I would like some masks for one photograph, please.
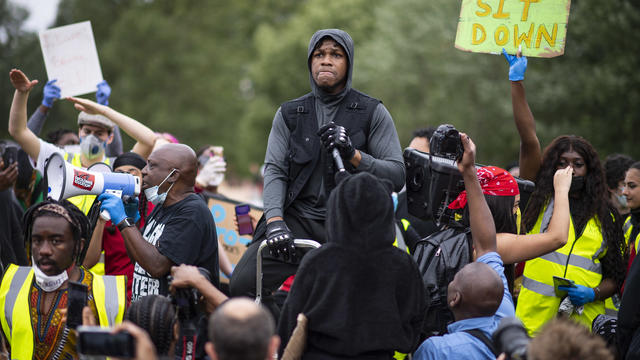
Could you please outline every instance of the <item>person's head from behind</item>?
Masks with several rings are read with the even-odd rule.
[[[640,162],[634,162],[627,171],[624,181],[624,188],[623,193],[626,199],[627,204],[629,208],[632,212],[640,208]]]
[[[426,128],[418,129],[413,132],[413,137],[408,147],[412,148],[425,153],[430,153],[430,140],[434,133],[437,128],[431,127]]]
[[[103,157],[106,149],[106,145],[111,143],[113,140],[113,129],[115,125],[111,120],[100,114],[89,114],[81,111],[78,116],[78,123],[79,129],[78,133],[82,155],[89,160],[98,159]]]
[[[589,332],[587,328],[570,320],[564,319],[554,319],[545,325],[535,338],[532,339],[527,348],[527,358],[531,360],[554,360],[558,359],[575,360],[613,360],[613,356],[607,348],[605,341],[601,338]]]
[[[604,163],[604,170],[611,203],[616,207],[621,214],[628,213],[626,198],[623,194],[625,175],[627,171],[634,162],[632,158],[626,155],[620,154],[614,154],[607,157]]]
[[[453,280],[449,283],[447,291],[447,304],[449,308],[453,313],[456,321],[471,318],[493,316],[500,305],[504,294],[504,288],[502,280],[499,276],[489,265],[478,262],[473,262],[466,265],[455,275]]]
[[[147,165],[141,170],[142,178],[142,188],[145,192],[147,199],[156,205],[162,204],[165,198],[173,194],[193,191],[197,169],[197,160],[195,152],[188,146],[184,144],[165,144],[152,152],[147,159]]]
[[[260,360],[271,359],[277,350],[281,340],[275,333],[275,324],[271,315],[261,306],[246,298],[236,298],[227,301],[212,314],[209,321],[209,341],[205,346],[206,351],[210,358],[216,360]]]
[[[27,252],[35,266],[47,276],[56,276],[65,271],[69,272],[74,266],[81,263],[81,255],[85,241],[89,239],[90,226],[87,217],[77,207],[66,200],[58,201],[49,199],[32,206],[24,214],[23,221],[24,237],[27,243]]]
[[[132,302],[125,315],[123,320],[129,320],[146,331],[149,335],[156,349],[158,355],[163,356],[172,356],[174,351],[179,331],[178,327],[177,314],[174,307],[169,299],[163,296],[157,295],[149,295]]]
[[[341,30],[335,29],[324,29],[316,32],[311,38],[308,51],[308,64],[312,82],[316,86],[327,94],[336,94],[342,91],[346,87],[350,86],[350,82],[353,56],[353,41],[347,33]]]

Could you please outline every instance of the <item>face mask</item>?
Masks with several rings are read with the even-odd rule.
[[[172,169],[172,170],[159,185],[154,186],[144,190],[145,195],[148,201],[150,201],[154,206],[158,206],[162,204],[165,200],[169,191],[170,191],[174,184],[171,184],[168,190],[162,194],[158,194],[159,188],[177,169]]]
[[[32,257],[32,267],[34,271],[35,280],[39,287],[46,292],[51,292],[57,290],[64,282],[68,280],[68,274],[66,270],[57,275],[49,276],[44,273],[40,270],[36,264],[35,260]]]
[[[570,193],[574,194],[581,191],[584,188],[585,180],[584,176],[573,176],[569,192]]]
[[[101,140],[92,134],[80,138],[80,152],[86,159],[91,160],[98,158],[103,158],[106,147],[106,142],[100,141]]]
[[[616,198],[619,204],[622,208],[626,208],[627,206],[627,200],[626,196],[622,195],[616,195]]]

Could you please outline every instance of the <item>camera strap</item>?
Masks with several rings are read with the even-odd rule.
[[[467,333],[479,340],[497,357],[500,355],[495,348],[495,347],[492,341],[485,333],[478,329],[470,329],[462,331],[466,333]]]

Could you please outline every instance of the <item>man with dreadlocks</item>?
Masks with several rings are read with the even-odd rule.
[[[101,276],[93,274],[81,266],[83,254],[86,250],[84,246],[90,235],[90,227],[88,219],[76,206],[65,200],[61,201],[48,200],[30,207],[25,214],[23,221],[28,254],[31,259],[32,267],[9,266],[0,286],[0,321],[5,342],[8,346],[11,359],[66,359],[77,358],[75,333],[67,327],[65,313],[68,303],[68,281],[80,282],[88,287],[87,305],[101,326],[112,326],[122,321],[125,308],[126,285],[124,276]]]
[[[536,134],[534,117],[528,105],[522,83],[528,60],[520,54],[510,56],[502,50],[510,66],[509,76],[515,121],[521,140],[520,167],[522,178],[535,181],[536,188],[531,196],[523,218],[524,228],[530,233],[541,233],[547,230],[553,210],[553,175],[556,170],[572,166],[573,176],[569,192],[570,218],[569,236],[566,245],[526,263],[516,313],[523,322],[530,334],[534,334],[559,311],[590,328],[593,320],[597,315],[605,313],[605,300],[618,292],[625,278],[624,241],[620,218],[615,208],[610,204],[603,169],[596,152],[590,143],[581,137],[573,135],[560,136],[553,140],[543,154]],[[565,287],[559,286],[558,290],[566,292],[565,296],[556,296],[553,276],[566,278],[573,281],[574,285]]]

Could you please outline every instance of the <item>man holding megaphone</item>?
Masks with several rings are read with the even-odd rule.
[[[146,166],[142,170],[142,187],[148,200],[155,205],[141,232],[134,224],[139,215],[136,207],[126,208],[118,196],[108,193],[101,194],[97,199],[102,202],[101,211],[108,211],[112,222],[117,225],[123,238],[128,253],[135,263],[134,268],[132,291],[132,302],[144,296],[155,294],[168,295],[169,289],[167,278],[172,266],[183,264],[194,265],[208,270],[214,287],[219,285],[218,245],[215,224],[211,213],[203,199],[194,192],[197,164],[196,154],[189,146],[182,144],[166,144],[153,151],[149,157]]]
[[[111,160],[105,157],[105,146],[113,140],[113,128],[115,123],[137,141],[133,151],[146,158],[152,150],[156,142],[157,137],[153,131],[139,122],[108,107],[89,100],[78,98],[69,98],[81,112],[78,118],[78,134],[81,140],[79,153],[70,153],[37,137],[27,126],[27,101],[29,93],[38,82],[37,80],[29,80],[21,70],[13,69],[10,73],[11,82],[16,89],[11,107],[9,121],[9,132],[35,163],[35,168],[43,175],[46,161],[54,153],[60,154],[66,161],[79,168],[87,168],[96,163],[103,162],[110,164]],[[96,196],[90,195],[81,195],[68,199],[87,214]]]

